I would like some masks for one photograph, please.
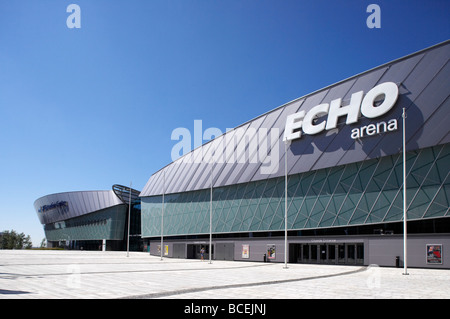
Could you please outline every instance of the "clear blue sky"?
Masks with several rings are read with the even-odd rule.
[[[177,126],[193,130],[194,120],[203,120],[203,128],[216,127],[222,130],[236,126],[296,98],[356,74],[448,39],[450,34],[450,0],[402,1],[354,0],[336,1],[262,0],[69,0],[42,0],[38,1],[0,0],[0,231],[13,229],[31,236],[34,244],[39,245],[45,234],[33,208],[33,202],[41,196],[64,191],[109,189],[116,183],[127,185],[132,181],[133,187],[140,190],[153,173],[171,161],[171,150],[177,141],[171,141],[171,133]],[[81,7],[81,29],[68,29],[66,7],[73,2]],[[368,29],[366,7],[372,3],[379,4],[381,11],[381,29]]]

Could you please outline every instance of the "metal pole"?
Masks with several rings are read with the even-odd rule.
[[[284,268],[286,269],[288,268],[287,263],[288,248],[287,239],[287,203],[288,191],[287,193],[288,185],[288,178],[287,159],[287,150],[289,141],[285,139],[285,250],[285,254],[284,261],[285,263]]]
[[[129,199],[129,203],[128,220],[128,228],[127,245],[127,257],[129,257],[129,249],[130,231],[130,224],[131,206],[131,190],[132,182],[130,182]]]
[[[407,214],[406,191],[406,132],[405,128],[406,120],[406,111],[404,107],[403,110],[402,116],[403,120],[403,214],[404,212],[403,221],[403,240],[404,262],[404,271],[403,275],[408,275],[407,268]]]
[[[160,259],[162,262],[163,258],[163,235],[164,219],[164,215],[165,197],[165,170],[163,170],[163,189],[162,202],[162,206],[161,225],[161,235],[160,254]]]
[[[209,241],[209,261],[210,265],[212,263],[211,259],[212,255],[212,208],[213,190],[213,163],[211,163],[210,178],[210,218]]]

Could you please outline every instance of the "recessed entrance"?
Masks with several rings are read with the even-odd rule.
[[[205,243],[207,244],[187,244],[187,259],[201,259],[202,257],[202,248],[203,250],[203,259],[208,261],[209,257],[209,244]],[[212,258],[214,255],[214,245],[212,245]]]
[[[293,243],[289,245],[289,261],[292,263],[301,263],[324,264],[364,265],[364,243],[324,243],[320,244],[310,243]]]

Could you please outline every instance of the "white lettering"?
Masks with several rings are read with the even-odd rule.
[[[330,109],[327,121],[326,128],[328,130],[336,128],[337,126],[338,117],[345,115],[347,115],[346,124],[352,124],[357,122],[360,114],[360,107],[363,95],[363,91],[355,92],[351,97],[350,104],[346,106],[342,107],[341,104],[342,99],[341,98],[334,100],[330,103]]]
[[[327,104],[321,104],[314,107],[306,114],[303,120],[303,130],[306,134],[313,135],[318,133],[324,130],[325,129],[326,121],[323,121],[319,124],[314,124],[313,121],[318,118],[327,114],[329,108],[329,104],[325,103]]]
[[[369,124],[366,129],[367,136],[368,135],[370,136],[375,134],[376,132],[376,126],[373,124]]]
[[[352,94],[349,104],[342,107],[342,99],[340,98],[331,101],[330,104],[324,103],[318,105],[312,108],[307,112],[303,110],[293,114],[288,115],[286,121],[283,141],[287,141],[301,138],[302,132],[311,135],[319,133],[325,130],[337,129],[338,118],[342,116],[346,116],[346,125],[357,123],[360,116],[362,115],[367,118],[375,118],[383,115],[390,111],[395,104],[397,100],[399,92],[397,85],[392,82],[386,82],[373,87],[364,97],[364,92],[360,91]],[[352,139],[362,137],[361,134],[368,135],[373,135],[381,131],[380,125],[370,125],[360,129],[352,129]],[[327,118],[319,122],[316,122],[318,118],[328,114]],[[392,127],[397,125],[392,122]]]
[[[372,13],[367,18],[366,23],[367,27],[372,29],[375,28],[381,28],[381,10],[379,5],[375,4],[371,4],[367,7],[366,12],[368,13]]]
[[[360,137],[359,133],[359,129],[357,128],[353,129],[352,128],[351,134],[351,138],[354,139],[358,139]]]
[[[383,121],[375,124],[371,124],[357,128],[352,129],[351,134],[351,138],[354,139],[358,139],[367,136],[371,136],[377,134],[394,131],[398,129],[397,120],[395,119],[391,119],[387,123]]]
[[[398,88],[396,84],[392,82],[387,82],[376,86],[367,93],[363,100],[361,104],[361,112],[365,117],[370,118],[375,118],[380,116],[388,112],[394,105],[397,100],[398,94]],[[384,101],[378,106],[374,105],[376,99],[384,95]]]
[[[396,119],[392,119],[388,121],[388,131],[394,131],[398,129],[397,121]]]
[[[201,306],[196,305],[193,303],[192,302],[190,306],[185,306],[184,313],[187,314],[209,314],[213,317],[217,314],[218,308],[218,306],[207,306],[209,305]]]
[[[297,139],[301,137],[301,132],[299,129],[301,128],[303,121],[304,116],[305,118],[305,112],[304,110],[300,111],[300,112],[289,115],[288,116],[286,122],[284,137],[283,141]]]
[[[172,148],[171,152],[171,156],[172,160],[175,160],[187,153],[191,150],[191,135],[189,130],[185,128],[176,128],[176,129],[172,131],[171,138],[171,140],[180,140],[181,137],[181,141],[175,144]]]
[[[72,12],[72,14],[71,14],[67,17],[66,22],[67,27],[71,29],[74,28],[81,28],[81,10],[79,5],[75,4],[71,4],[67,6],[66,12]]]
[[[261,159],[266,156],[262,162],[260,169],[261,174],[265,175],[269,174],[273,174],[277,172],[279,168],[279,142],[278,144],[280,134],[278,128],[272,128],[270,131],[270,142],[269,140],[269,136],[268,134],[265,143],[269,143],[273,146],[270,149],[270,155],[266,149],[261,150],[261,144],[260,147],[259,158]],[[262,140],[261,136],[259,140]]]
[[[220,129],[212,127],[206,129],[202,135],[202,120],[194,120],[194,135],[186,128],[179,127],[172,131],[171,139],[180,141],[173,146],[171,151],[172,161],[176,161],[181,157],[183,158],[177,163],[223,163],[232,164],[237,163],[242,164],[247,163],[256,164],[260,164],[260,171],[263,175],[276,173],[279,168],[279,142],[280,132],[279,128],[269,128],[239,127],[233,130],[229,129],[225,135]],[[211,139],[208,144],[203,147],[198,146],[206,139]],[[192,139],[196,147],[191,153]]]
[[[266,305],[264,304],[229,304],[228,307],[228,313],[231,314],[237,313],[240,314],[249,314],[251,317],[255,314],[259,314],[263,316],[266,314]]]

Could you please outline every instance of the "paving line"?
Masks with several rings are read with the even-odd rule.
[[[117,299],[145,299],[162,298],[170,296],[191,293],[204,292],[204,291],[225,289],[238,288],[260,286],[266,285],[281,284],[285,283],[311,280],[328,278],[349,275],[361,272],[367,270],[367,267],[360,267],[358,269],[346,272],[341,273],[331,274],[309,277],[298,278],[278,280],[249,283],[234,284],[218,286],[214,286],[194,288],[190,288],[164,292],[139,295],[124,297]]]
[[[81,272],[76,274],[83,275],[109,274],[128,273],[144,273],[167,272],[192,271],[202,271],[229,270],[260,267],[275,265],[276,264],[262,264],[260,265],[251,265],[232,267],[206,268],[187,268],[165,269],[159,269],[127,270],[105,271],[97,271]],[[5,272],[0,274],[0,278],[8,279],[8,277],[15,277],[13,278],[22,277],[34,277],[57,276],[72,275],[72,272],[55,273],[37,274],[29,274],[9,273]]]

